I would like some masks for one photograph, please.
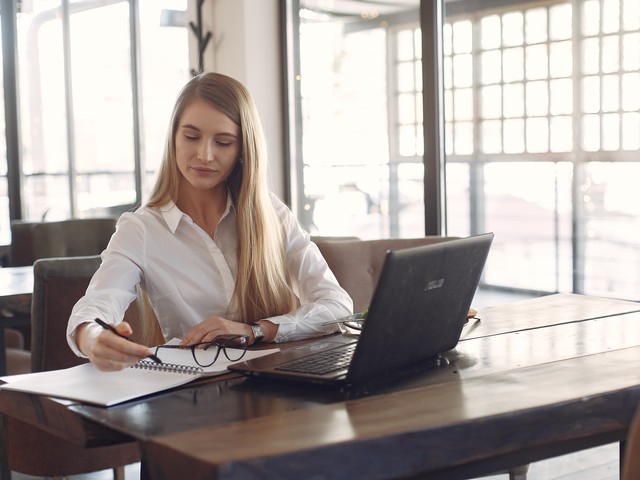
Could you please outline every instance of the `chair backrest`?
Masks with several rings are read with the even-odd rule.
[[[327,240],[317,237],[313,239],[340,284],[352,298],[354,303],[354,312],[360,312],[368,307],[381,271],[385,255],[388,250],[395,250],[436,243],[453,239],[455,237],[428,236],[419,238],[403,239],[358,240]]]
[[[34,264],[34,289],[32,303],[32,330],[31,334],[32,348],[32,372],[65,368],[82,363],[86,361],[76,356],[69,348],[66,341],[66,327],[72,309],[78,299],[82,297],[86,290],[91,277],[99,267],[101,261],[99,255],[84,257],[48,258],[37,260]]]
[[[34,286],[31,316],[31,334],[32,368],[33,372],[65,368],[86,362],[87,361],[76,356],[67,345],[66,336],[67,323],[73,306],[84,294],[91,278],[100,265],[101,261],[99,254],[94,256],[51,258],[38,259],[34,265]],[[125,320],[130,323],[134,331],[133,341],[145,343],[139,308],[138,301],[134,301],[125,314]]]
[[[92,218],[74,219],[51,222],[29,222],[15,221],[11,223],[12,241],[10,251],[9,262],[11,266],[18,266],[31,265],[38,259],[56,257],[87,256],[100,254],[106,247],[115,229],[117,220],[114,216],[105,218]]]

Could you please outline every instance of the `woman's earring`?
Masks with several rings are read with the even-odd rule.
[[[243,158],[241,154],[238,159],[238,161],[241,165],[243,162]]]

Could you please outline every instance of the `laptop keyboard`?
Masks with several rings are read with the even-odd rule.
[[[280,365],[276,369],[285,371],[323,375],[345,369],[350,365],[356,345],[355,343],[341,348],[326,351],[315,354]]]

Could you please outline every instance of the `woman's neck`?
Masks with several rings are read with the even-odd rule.
[[[181,211],[190,216],[193,221],[204,230],[213,238],[217,226],[226,208],[228,191],[223,184],[220,188],[216,188],[212,190],[202,191],[187,191],[179,195],[176,204]]]

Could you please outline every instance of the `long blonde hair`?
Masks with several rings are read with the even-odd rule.
[[[177,201],[181,177],[176,162],[175,139],[180,120],[185,108],[196,99],[204,100],[226,115],[240,127],[242,142],[241,158],[227,180],[227,185],[236,209],[238,240],[238,267],[236,283],[230,311],[234,312],[246,323],[289,312],[296,307],[296,298],[292,290],[285,257],[285,231],[278,219],[270,196],[267,181],[267,153],[263,130],[256,107],[247,89],[235,79],[218,73],[205,73],[195,77],[187,83],[178,96],[172,115],[159,174],[146,205],[150,207],[160,207],[170,200]]]

